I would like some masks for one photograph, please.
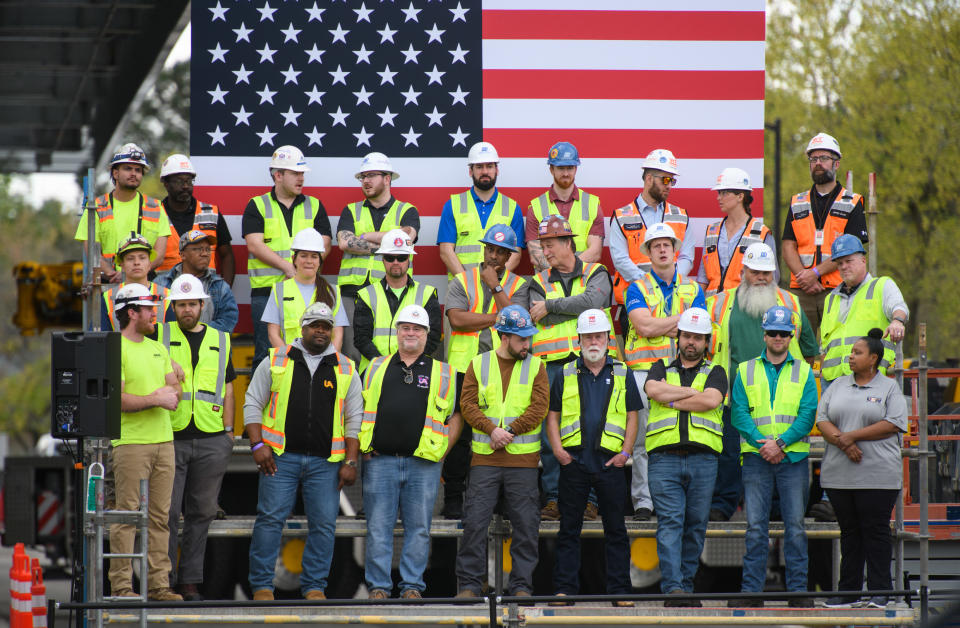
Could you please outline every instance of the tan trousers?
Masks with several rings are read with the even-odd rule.
[[[799,288],[790,288],[790,292],[797,296],[801,307],[811,325],[818,343],[820,339],[820,327],[824,312],[826,296],[830,294],[830,288],[814,295],[808,294]]]
[[[127,444],[114,447],[113,454],[117,510],[136,511],[139,506],[139,486],[142,479],[148,480],[149,501],[148,506],[148,575],[147,590],[169,587],[171,564],[168,552],[169,532],[168,518],[175,472],[175,445],[171,442],[156,444]],[[137,526],[126,524],[113,524],[110,530],[110,547],[112,553],[133,553]],[[132,561],[128,559],[112,559],[109,572],[112,591],[132,588]]]

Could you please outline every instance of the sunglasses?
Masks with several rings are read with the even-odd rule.
[[[765,335],[770,337],[783,338],[790,337],[792,336],[792,332],[780,330],[765,330]]]
[[[394,263],[395,262],[404,262],[409,259],[409,255],[391,255],[385,254],[382,259],[386,262]]]
[[[657,178],[661,181],[663,185],[674,185],[677,183],[677,179],[675,177],[667,176],[662,176]]]

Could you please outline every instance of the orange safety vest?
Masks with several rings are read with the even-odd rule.
[[[121,331],[119,325],[116,315],[114,296],[116,289],[128,284],[130,282],[124,282],[115,288],[111,288],[103,293],[102,297],[104,301],[103,305],[110,320],[113,331]],[[157,318],[158,325],[166,322],[167,306],[167,298],[169,294],[169,289],[161,286],[153,282],[149,282],[148,287],[151,295],[155,296],[159,296],[163,299],[158,307]]]
[[[713,224],[707,228],[704,241],[704,250],[702,260],[708,281],[705,297],[739,286],[741,275],[743,254],[750,245],[756,243],[762,243],[771,231],[763,224],[763,218],[753,218],[749,220],[731,256],[728,266],[724,269],[721,264],[718,246],[720,232],[726,218],[721,221]]]
[[[818,256],[821,261],[829,260],[833,241],[845,232],[850,213],[862,200],[862,196],[848,191],[842,187],[830,209],[822,230],[816,228],[810,197],[810,190],[792,196],[790,209],[793,220],[793,230],[801,263],[804,268],[810,268],[817,264]],[[841,284],[842,280],[838,270],[821,276],[821,284],[828,288],[833,288]],[[791,287],[800,288],[795,276],[791,273]]]
[[[159,223],[161,207],[159,201],[143,194],[138,191],[139,211],[136,232],[145,236],[149,240],[148,234],[144,228],[145,226],[149,228],[151,233],[156,233]],[[108,228],[114,219],[113,199],[112,192],[100,196],[95,199],[97,216],[101,228]],[[119,234],[114,234],[110,236],[105,235],[101,237],[101,253],[102,257],[112,262],[120,243]]]
[[[191,230],[199,230],[216,239],[220,211],[217,206],[204,203],[197,199],[195,217]],[[168,239],[163,263],[157,269],[158,273],[172,268],[181,261],[179,242],[181,236],[176,230],[171,221],[170,232]],[[210,262],[210,268],[216,270],[216,253],[214,249]]]
[[[647,307],[653,317],[664,318],[680,314],[693,306],[693,303],[700,291],[699,284],[677,272],[671,299],[671,307],[668,312],[665,307],[666,303],[660,287],[651,271],[635,283],[643,296]],[[677,355],[677,339],[668,336],[650,337],[641,337],[632,323],[625,333],[624,362],[632,370],[649,370],[652,364],[664,358],[671,360]]]
[[[641,251],[647,228],[635,198],[630,204],[616,210],[613,216],[626,240],[631,261],[644,273],[650,272],[652,267],[649,257]],[[662,221],[672,229],[679,240],[683,241],[688,225],[689,219],[686,210],[666,202]],[[615,300],[621,305],[625,303],[625,295],[630,283],[616,270],[613,281],[613,292]],[[680,251],[679,246],[675,253],[675,262],[679,257]]]

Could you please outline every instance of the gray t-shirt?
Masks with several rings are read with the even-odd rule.
[[[472,305],[461,282],[455,278],[450,280],[447,291],[445,307],[447,311],[451,309],[458,309],[470,312]],[[511,304],[520,305],[525,309],[529,309],[528,292],[528,282],[521,277],[521,283],[510,299]],[[481,330],[479,337],[479,353],[483,353],[493,349],[490,328]],[[492,300],[492,293],[487,285],[482,280],[480,284],[483,296],[483,307],[485,312],[489,307]]]
[[[865,386],[859,386],[855,383],[853,374],[849,374],[835,379],[820,400],[816,422],[829,421],[844,433],[870,426],[881,420],[889,421],[903,433],[908,430],[906,402],[894,379],[878,374]],[[828,443],[821,469],[820,483],[822,487],[840,489],[902,489],[901,440],[900,434],[894,434],[886,438],[872,441],[856,441],[863,454],[860,463],[853,463],[844,452]]]
[[[271,288],[271,293],[263,314],[260,321],[267,323],[271,323],[279,325],[281,320],[279,308],[276,303],[276,287]],[[312,304],[316,286],[314,282],[303,284],[296,280],[297,286],[305,303]],[[342,306],[335,315],[334,327],[345,327],[349,326],[348,318]]]

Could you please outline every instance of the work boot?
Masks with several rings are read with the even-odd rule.
[[[557,500],[549,500],[541,512],[541,520],[550,521],[559,521],[560,516]]]
[[[192,583],[184,583],[176,585],[176,591],[182,596],[185,601],[202,601],[203,598],[198,589],[197,585]]]
[[[592,503],[588,502],[583,515],[583,521],[597,521],[599,514],[597,505]]]
[[[650,521],[652,514],[652,509],[644,507],[639,508],[635,509],[633,516],[633,521]]]
[[[463,511],[463,497],[452,497],[452,498],[444,500],[444,505],[441,514],[442,517],[449,520],[455,520],[462,519]]]
[[[374,589],[368,592],[368,599],[373,600],[378,600],[389,599],[390,596],[388,592],[382,589]]]
[[[422,599],[422,594],[418,590],[412,589],[407,589],[401,592],[401,599]]]
[[[122,588],[117,588],[112,591],[111,597],[140,597],[131,587],[124,587]]]
[[[323,590],[310,590],[306,592],[305,597],[306,600],[326,600],[327,598]]]
[[[729,521],[732,515],[729,515],[722,511],[718,509],[712,508],[709,512],[708,519],[712,522],[724,522]]]
[[[837,520],[832,504],[826,501],[819,501],[810,507],[810,515],[815,521],[822,522],[836,522]]]
[[[273,591],[270,589],[259,589],[253,592],[253,601],[271,601],[275,599]]]
[[[183,601],[183,597],[168,587],[162,587],[149,590],[147,596],[149,601]]]

